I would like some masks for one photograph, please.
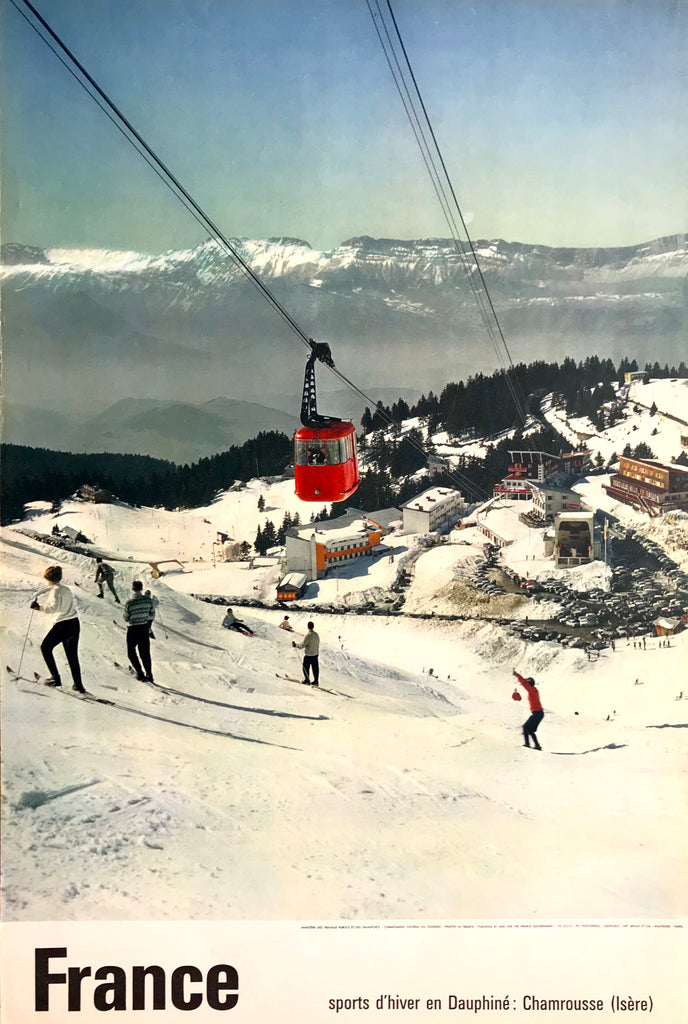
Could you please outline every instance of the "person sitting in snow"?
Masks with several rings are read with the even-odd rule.
[[[537,689],[533,677],[523,678],[514,668],[513,673],[516,677],[518,681],[526,690],[528,698],[531,715],[523,725],[524,746],[530,747],[530,738],[532,737],[535,749],[540,750],[542,749],[536,736],[536,731],[544,716],[544,712],[541,704],[538,690]]]
[[[278,627],[288,631],[293,631],[293,628],[289,622],[289,616],[285,615],[282,621]]]
[[[256,634],[244,623],[235,617],[231,608],[227,608],[226,614],[221,624],[223,628],[232,629],[243,634],[243,635],[256,636]]]
[[[96,558],[97,567],[94,581],[98,585],[99,589],[98,598],[104,598],[103,587],[105,582],[113,595],[116,604],[121,604],[114,586],[114,569],[108,564],[104,562],[101,557]]]

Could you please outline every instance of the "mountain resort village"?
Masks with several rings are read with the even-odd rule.
[[[586,608],[583,615],[548,616],[540,629],[530,628],[531,637],[602,651],[615,636],[628,631],[659,634],[684,630],[688,612],[685,566],[675,563],[668,552],[659,552],[650,537],[657,523],[669,523],[681,537],[688,521],[688,464],[621,454],[611,468],[605,465],[610,442],[580,424],[562,423],[559,412],[549,415],[562,431],[559,454],[526,448],[509,450],[509,470],[492,484],[492,495],[484,501],[471,501],[454,485],[433,483],[433,478],[460,459],[461,450],[441,434],[432,439],[440,452],[415,493],[401,504],[367,512],[343,501],[344,509],[300,523],[296,504],[288,498],[291,475],[234,483],[200,518],[193,511],[182,514],[183,536],[169,525],[150,554],[149,572],[173,588],[217,604],[291,608],[302,611],[414,614],[405,603],[416,571],[423,572],[424,561],[441,563],[448,580],[463,581],[468,566],[490,565],[490,595],[499,599],[479,613],[500,619],[523,631],[522,612],[529,607],[528,621],[546,619],[535,610],[546,594],[583,591],[586,579],[596,578],[594,592],[575,599]],[[27,523],[13,528],[64,548],[100,554],[117,563],[132,556],[106,545],[103,531],[107,516],[90,516],[84,504],[111,504],[112,516],[126,517],[127,506],[95,484],[83,484],[69,501],[44,511],[40,502],[32,505]],[[651,393],[671,409],[688,391],[688,383],[681,381],[624,382],[617,397],[637,420],[632,429],[664,420],[677,452],[688,439],[688,423],[670,412],[640,415],[639,400]],[[620,590],[629,573],[653,575],[658,583],[639,615],[637,596],[614,611],[607,590]],[[443,600],[444,616],[466,616],[462,586],[449,586]],[[273,521],[277,512],[287,513],[278,544]],[[640,564],[624,567],[633,550]],[[403,430],[419,429],[415,420],[404,423]],[[132,519],[145,515],[142,509],[129,509]]]

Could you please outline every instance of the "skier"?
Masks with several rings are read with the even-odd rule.
[[[289,616],[285,615],[282,621],[278,627],[288,631],[293,631],[293,627],[289,624]]]
[[[514,668],[513,673],[516,677],[518,681],[525,689],[527,693],[531,715],[523,725],[524,745],[530,747],[529,739],[532,737],[535,749],[540,750],[542,749],[536,736],[536,731],[544,716],[544,712],[542,708],[538,691],[533,678],[523,678]]]
[[[62,583],[62,568],[58,566],[49,566],[43,574],[49,585],[48,590],[41,592],[47,595],[43,605],[39,604],[38,594],[30,606],[33,610],[42,611],[55,616],[53,625],[41,643],[41,652],[51,677],[45,681],[47,686],[61,687],[61,679],[52,653],[55,647],[62,643],[73,680],[72,689],[80,693],[86,692],[83,686],[78,653],[80,624],[71,590]]]
[[[145,590],[145,596],[151,599],[154,609],[157,609],[160,600],[156,597],[151,595],[150,589]],[[152,629],[152,619],[149,623],[149,635],[150,639],[156,639]]]
[[[303,683],[307,685],[319,686],[319,635],[314,631],[314,622],[308,622],[307,627],[308,631],[302,642],[298,644],[292,640],[292,647],[305,650],[302,666],[304,675]],[[309,675],[311,668],[313,675],[313,681],[312,684]]]
[[[133,596],[124,606],[124,618],[128,626],[127,631],[127,651],[129,660],[135,671],[137,680],[142,681],[153,682],[149,634],[150,626],[155,616],[155,606],[152,598],[143,594],[143,583],[137,580],[132,583]]]
[[[94,581],[99,586],[99,591],[98,598],[104,598],[103,587],[105,582],[113,595],[117,605],[121,603],[114,586],[114,569],[108,564],[103,562],[102,558],[98,557],[96,559],[97,566]]]
[[[244,623],[236,618],[233,613],[231,608],[228,607],[224,618],[221,625],[224,628],[232,629],[243,634],[243,635],[256,636],[256,634]]]

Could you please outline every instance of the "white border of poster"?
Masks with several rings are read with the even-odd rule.
[[[688,1018],[688,991],[685,985],[686,926],[685,922],[589,921],[527,923],[512,921],[365,922],[224,922],[45,922],[12,924],[4,926],[3,1019],[8,1024],[69,1020],[91,1024],[113,1009],[117,1019],[215,1021],[222,1018],[241,1024],[369,1020],[452,1021],[610,1020],[617,1015],[632,1020],[648,1017],[663,1024],[676,1024]]]

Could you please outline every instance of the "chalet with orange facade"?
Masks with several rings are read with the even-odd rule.
[[[390,514],[397,519],[401,519],[400,510],[387,510],[379,515],[380,522],[375,521],[375,513],[368,514],[356,509],[350,509],[346,514],[333,520],[327,520],[292,528],[285,534],[285,555],[287,572],[304,572],[310,581],[324,577],[328,570],[374,553],[381,543],[383,535],[388,532],[387,524]]]

